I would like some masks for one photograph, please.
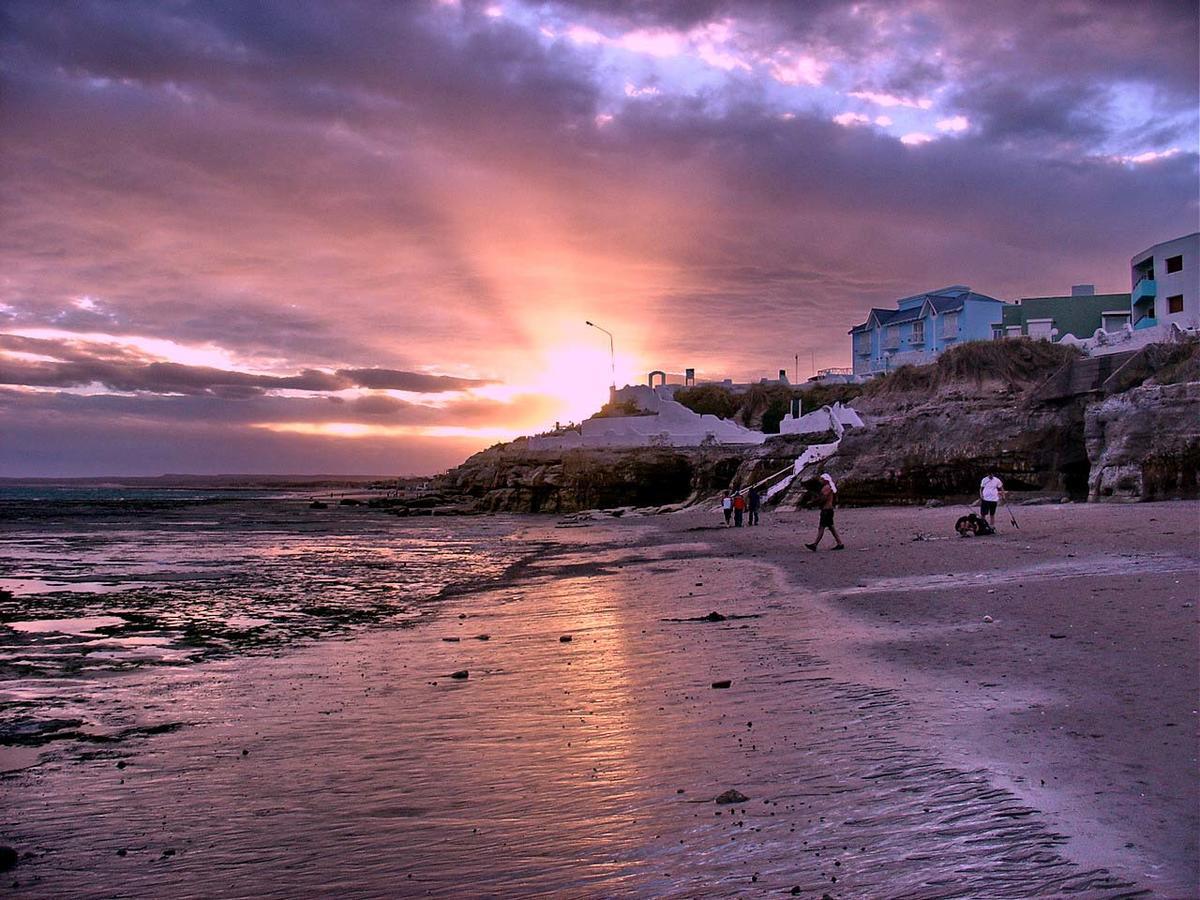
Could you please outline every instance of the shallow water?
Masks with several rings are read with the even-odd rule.
[[[958,770],[905,736],[905,704],[892,692],[836,681],[820,656],[820,624],[779,598],[773,572],[742,562],[707,559],[699,546],[642,546],[642,533],[628,528],[618,537],[579,529],[539,552],[505,585],[444,599],[420,628],[380,627],[356,631],[350,640],[319,640],[272,655],[228,654],[182,666],[91,673],[91,688],[73,698],[81,708],[116,703],[142,728],[84,754],[54,756],[0,784],[0,835],[32,856],[17,869],[18,895],[125,896],[774,896],[923,897],[1128,896],[1130,887],[1099,870],[1084,871],[1061,855],[1062,839],[981,771]],[[686,621],[713,610],[754,617],[713,623]],[[749,799],[719,806],[713,798],[733,787]]]
[[[364,508],[309,510],[306,500],[261,500],[200,504],[165,498],[148,510],[143,504],[64,502],[57,507],[38,503],[35,519],[23,514],[29,505],[9,502],[0,516],[0,592],[0,687],[0,742],[9,745],[44,745],[58,753],[64,740],[116,739],[141,722],[123,703],[93,703],[94,687],[107,676],[150,666],[179,666],[227,655],[270,652],[300,642],[350,634],[367,626],[411,624],[429,614],[431,602],[444,590],[497,578],[531,550],[512,539],[515,522],[504,518],[461,520],[400,519]]]

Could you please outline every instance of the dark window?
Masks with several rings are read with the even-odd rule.
[[[1168,274],[1178,272],[1183,269],[1183,259],[1182,254],[1165,259],[1166,271]]]
[[[1172,314],[1183,312],[1184,305],[1183,302],[1183,295],[1176,295],[1167,298],[1168,306],[1168,312]]]

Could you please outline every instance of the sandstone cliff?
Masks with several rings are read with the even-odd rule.
[[[483,450],[437,480],[436,487],[443,496],[458,498],[465,511],[497,511],[561,513],[628,506],[655,507],[684,503],[748,484],[791,464],[808,443],[830,439],[827,434],[775,437],[762,445],[684,448],[578,449],[559,451],[533,451],[521,440]]]
[[[836,455],[804,472],[777,500],[788,505],[808,502],[811,479],[824,470],[836,477],[843,504],[873,504],[976,495],[981,474],[994,469],[1012,490],[1045,492],[1080,500],[1127,499],[1196,496],[1200,453],[1200,346],[1195,342],[1147,349],[1129,361],[1082,359],[1072,350],[1034,341],[1008,341],[962,346],[943,355],[935,365],[902,369],[869,385],[854,403],[867,427],[846,430]],[[744,487],[789,467],[809,443],[826,443],[832,434],[775,437],[758,446],[664,447],[617,449],[531,450],[524,439],[485,450],[437,480],[438,502],[455,503],[461,511],[572,512],[594,508],[660,507],[705,500],[726,489]]]
[[[889,415],[867,416],[867,428],[849,430],[843,437],[838,453],[823,466],[837,480],[842,503],[863,504],[919,501],[934,497],[976,494],[981,476],[991,468],[1002,474],[1009,489],[1053,492],[1081,498],[1086,494],[1089,463],[1084,443],[1082,404],[1074,403],[1052,407],[1026,404],[1020,395],[1004,391],[988,396],[939,397],[912,404]],[[799,502],[803,485],[791,490],[783,502]]]
[[[1167,385],[1147,384],[1098,402],[1087,409],[1084,434],[1091,467],[1088,488],[1088,500],[1143,500],[1198,496],[1197,477],[1200,470],[1200,381]]]

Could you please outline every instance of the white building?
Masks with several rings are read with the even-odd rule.
[[[1157,244],[1131,258],[1131,294],[1132,325],[1135,330],[1173,324],[1184,330],[1200,329],[1200,231],[1192,234]]]

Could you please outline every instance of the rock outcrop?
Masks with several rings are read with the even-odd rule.
[[[438,479],[437,489],[444,496],[459,496],[470,511],[570,513],[582,510],[627,507],[657,507],[685,503],[733,487],[746,486],[790,464],[808,443],[826,438],[822,435],[774,437],[757,446],[723,446],[680,448],[584,448],[561,451],[530,450],[526,441],[519,440],[482,451]]]
[[[991,469],[1001,475],[1010,491],[1034,491],[1078,499],[1154,499],[1197,495],[1200,455],[1200,341],[1148,347],[1125,361],[1115,358],[1095,367],[1071,350],[1034,341],[1004,341],[966,345],[945,353],[935,365],[900,369],[868,385],[854,404],[866,426],[845,429],[835,455],[808,467],[771,501],[792,505],[810,500],[810,479],[827,470],[837,479],[841,503],[854,504],[922,502],[932,497],[976,496],[981,475]],[[427,503],[464,512],[502,511],[563,513],[626,507],[666,507],[707,500],[723,490],[743,488],[789,469],[809,445],[834,441],[834,433],[778,435],[755,445],[601,447],[549,449],[525,438],[485,450],[440,478]]]
[[[843,504],[869,504],[922,501],[930,497],[976,494],[981,475],[990,469],[1002,473],[1009,489],[1060,493],[1082,499],[1086,494],[1089,463],[1083,437],[1083,407],[1080,402],[1054,406],[1026,403],[1019,392],[999,389],[969,393],[944,394],[902,407],[887,415],[868,416],[866,428],[847,430],[836,455],[822,466],[836,478]],[[790,492],[784,502],[795,502],[801,497],[802,484]]]
[[[1088,485],[1088,499],[1094,501],[1143,500],[1198,496],[1198,479],[1200,475],[1200,381],[1166,385],[1148,384],[1108,398],[1089,407],[1086,412],[1085,439],[1091,470]]]

